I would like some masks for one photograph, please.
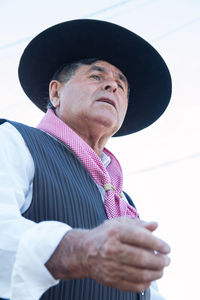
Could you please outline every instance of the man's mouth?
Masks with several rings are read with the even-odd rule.
[[[116,108],[116,106],[115,102],[111,99],[104,97],[102,97],[98,99],[95,101],[107,103],[111,105],[115,108]]]

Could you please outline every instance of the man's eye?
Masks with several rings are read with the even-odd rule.
[[[100,76],[96,75],[91,75],[90,77],[96,80],[99,80],[100,78]]]
[[[124,90],[124,88],[122,84],[118,83],[118,87],[123,90]]]

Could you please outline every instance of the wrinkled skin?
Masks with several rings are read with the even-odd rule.
[[[49,91],[51,101],[55,108],[56,115],[76,132],[96,153],[100,156],[103,149],[108,140],[114,133],[118,131],[122,124],[128,107],[128,84],[125,76],[114,66],[104,61],[98,61],[90,65],[84,65],[77,69],[74,75],[65,83],[54,80],[50,82]]]
[[[139,292],[148,288],[152,281],[156,280],[162,277],[164,268],[169,265],[170,261],[167,255],[170,251],[169,246],[163,241],[151,234],[159,226],[154,222],[147,223],[139,220],[121,217],[119,218],[106,221],[101,225],[91,230],[72,230],[67,233],[46,265],[49,270],[56,279],[92,278],[104,285],[127,291]]]

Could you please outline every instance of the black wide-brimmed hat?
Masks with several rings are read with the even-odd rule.
[[[128,110],[122,126],[115,136],[120,136],[129,134],[143,129],[157,120],[165,110],[169,102],[171,95],[171,79],[169,71],[164,61],[157,51],[148,43],[143,39],[134,33],[118,25],[103,21],[87,19],[81,19],[61,23],[47,29],[34,38],[27,46],[21,58],[18,71],[20,82],[26,94],[42,111],[46,111],[48,95],[48,86],[51,79],[56,70],[60,68],[63,64],[86,58],[98,58],[112,64],[122,71],[129,81],[130,92]]]

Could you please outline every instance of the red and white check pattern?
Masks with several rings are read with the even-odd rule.
[[[104,202],[105,207],[108,219],[115,218],[121,216],[127,216],[131,218],[137,218],[137,211],[125,201],[121,197],[123,180],[122,171],[119,162],[111,152],[104,148],[104,153],[110,157],[111,161],[107,168],[105,168],[100,158],[88,144],[68,126],[61,120],[56,116],[53,110],[49,109],[44,117],[39,124],[38,128],[52,135],[63,142],[70,147],[79,158],[82,163],[90,174],[96,183],[104,187],[106,191],[106,196]]]

